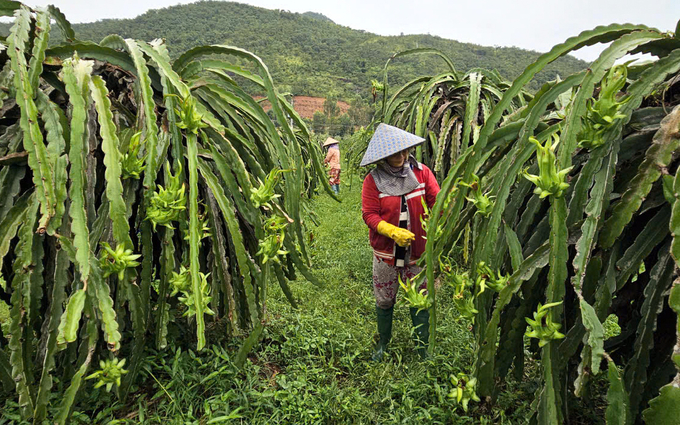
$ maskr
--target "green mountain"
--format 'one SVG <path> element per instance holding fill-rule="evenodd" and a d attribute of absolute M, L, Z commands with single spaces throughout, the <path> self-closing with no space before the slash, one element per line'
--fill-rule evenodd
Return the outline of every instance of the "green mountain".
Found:
<path fill-rule="evenodd" d="M 334 23 L 331 19 L 324 15 L 323 14 L 309 11 L 308 12 L 302 13 L 302 15 L 308 17 L 320 20 L 329 22 Z"/>
<path fill-rule="evenodd" d="M 133 19 L 108 19 L 91 23 L 74 25 L 77 37 L 82 40 L 100 41 L 105 35 L 117 33 L 122 36 L 146 40 L 163 38 L 167 40 L 171 55 L 176 56 L 194 46 L 208 44 L 226 44 L 238 46 L 254 52 L 264 60 L 280 89 L 297 95 L 326 96 L 330 94 L 349 101 L 359 96 L 366 101 L 370 98 L 370 80 L 381 78 L 384 63 L 393 53 L 417 47 L 432 47 L 441 50 L 451 58 L 460 72 L 474 67 L 495 68 L 507 79 L 513 79 L 540 54 L 512 47 L 497 48 L 459 42 L 429 35 L 382 36 L 336 24 L 324 15 L 312 12 L 302 14 L 279 10 L 270 10 L 233 2 L 213 1 L 201 1 L 196 3 L 149 11 Z M 419 76 L 445 70 L 443 61 L 432 55 L 417 55 L 395 60 L 389 71 L 389 83 L 393 88 Z M 537 89 L 544 82 L 555 78 L 556 74 L 567 75 L 587 67 L 586 63 L 568 55 L 550 65 L 535 80 L 532 88 Z"/>

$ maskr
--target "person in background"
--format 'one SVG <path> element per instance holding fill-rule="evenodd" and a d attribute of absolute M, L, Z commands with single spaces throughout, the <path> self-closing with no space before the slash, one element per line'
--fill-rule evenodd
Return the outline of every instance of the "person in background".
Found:
<path fill-rule="evenodd" d="M 327 155 L 324 160 L 324 165 L 328 165 L 330 167 L 329 172 L 329 183 L 331 187 L 336 194 L 339 194 L 340 180 L 340 174 L 341 170 L 340 163 L 340 153 L 338 145 L 338 141 L 330 137 L 329 136 L 323 145 L 323 147 L 328 147 Z"/>
<path fill-rule="evenodd" d="M 365 166 L 374 163 L 378 164 L 364 179 L 362 191 L 362 216 L 369 229 L 370 243 L 373 249 L 373 291 L 375 297 L 379 340 L 372 359 L 380 362 L 391 338 L 393 313 L 400 277 L 403 282 L 416 276 L 422 269 L 416 265 L 416 260 L 423 254 L 425 247 L 425 233 L 420 219 L 424 212 L 422 200 L 432 209 L 440 188 L 431 170 L 409 154 L 411 148 L 424 142 L 424 139 L 392 126 L 379 124 L 360 165 Z M 417 351 L 422 358 L 426 358 L 429 339 L 429 311 L 410 308 L 410 314 L 414 328 Z M 424 280 L 419 290 L 427 287 Z"/>

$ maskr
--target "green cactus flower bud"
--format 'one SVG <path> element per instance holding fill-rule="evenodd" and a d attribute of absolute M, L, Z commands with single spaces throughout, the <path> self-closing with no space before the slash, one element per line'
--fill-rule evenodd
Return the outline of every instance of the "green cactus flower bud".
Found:
<path fill-rule="evenodd" d="M 259 241 L 259 249 L 256 255 L 262 256 L 262 264 L 265 264 L 269 261 L 274 261 L 280 264 L 280 257 L 287 255 L 289 253 L 283 249 L 283 245 L 285 237 L 285 227 L 287 226 L 288 222 L 286 218 L 279 216 L 272 216 L 264 223 L 265 237 Z"/>
<path fill-rule="evenodd" d="M 133 268 L 139 265 L 140 263 L 136 261 L 141 255 L 132 253 L 134 252 L 130 249 L 125 249 L 124 245 L 121 244 L 117 246 L 115 250 L 106 242 L 102 242 L 101 245 L 103 249 L 100 259 L 100 264 L 105 278 L 112 274 L 117 274 L 119 280 L 123 280 L 125 275 L 125 270 L 129 268 Z"/>
<path fill-rule="evenodd" d="M 541 145 L 539 141 L 533 137 L 529 137 L 529 141 L 533 143 L 537 146 L 537 161 L 539 169 L 539 175 L 533 175 L 528 173 L 528 169 L 525 169 L 522 173 L 524 177 L 536 185 L 534 192 L 542 198 L 549 196 L 557 198 L 561 197 L 570 185 L 565 181 L 566 177 L 574 166 L 557 171 L 557 160 L 554 152 L 559 142 L 559 135 L 553 134 L 551 138 L 555 143 L 551 143 L 550 138 L 546 140 L 545 145 Z"/>
<path fill-rule="evenodd" d="M 180 273 L 172 272 L 172 276 L 169 280 L 170 285 L 172 289 L 170 296 L 173 296 L 180 292 L 184 292 L 188 291 L 191 286 L 191 282 L 189 272 L 189 270 L 183 266 L 180 266 Z"/>
<path fill-rule="evenodd" d="M 455 293 L 453 297 L 454 304 L 458 311 L 461 317 L 470 320 L 474 323 L 475 316 L 478 312 L 474 305 L 474 298 L 473 294 L 469 291 L 463 291 Z"/>
<path fill-rule="evenodd" d="M 152 194 L 146 214 L 146 219 L 150 220 L 155 231 L 157 225 L 162 225 L 167 227 L 173 229 L 171 222 L 180 220 L 186 210 L 186 190 L 184 182 L 180 181 L 181 165 L 177 161 L 177 166 L 178 170 L 176 174 L 171 173 L 169 162 L 166 162 L 166 167 L 168 179 L 166 187 L 158 185 L 158 190 Z"/>
<path fill-rule="evenodd" d="M 208 282 L 208 277 L 210 273 L 206 274 L 199 272 L 201 283 L 200 287 L 202 294 L 202 309 L 205 314 L 214 315 L 215 313 L 209 308 L 209 304 L 212 298 L 210 295 L 211 291 L 211 288 Z M 190 284 L 187 289 L 182 291 L 182 296 L 178 297 L 178 300 L 184 304 L 187 308 L 183 315 L 184 316 L 191 317 L 195 316 L 197 311 L 196 306 L 196 299 L 195 295 L 191 290 Z"/>
<path fill-rule="evenodd" d="M 534 319 L 524 318 L 530 327 L 527 330 L 525 334 L 527 337 L 539 339 L 539 347 L 543 347 L 551 341 L 564 338 L 564 334 L 558 332 L 562 325 L 551 320 L 550 309 L 551 308 L 563 303 L 560 301 L 543 305 L 539 303 L 537 311 L 533 315 Z"/>
<path fill-rule="evenodd" d="M 131 138 L 128 147 L 128 152 L 124 154 L 121 164 L 122 166 L 122 179 L 139 179 L 144 168 L 145 158 L 139 158 L 140 149 L 142 144 L 140 140 L 142 132 L 137 132 Z"/>
<path fill-rule="evenodd" d="M 199 239 L 201 240 L 212 236 L 211 229 L 208 223 L 207 213 L 204 208 L 204 212 L 201 214 L 200 212 L 198 215 L 199 226 L 201 230 L 201 234 L 199 235 Z M 189 241 L 190 239 L 189 228 L 185 228 L 184 240 Z"/>
<path fill-rule="evenodd" d="M 183 99 L 176 95 L 167 95 L 170 96 L 177 96 L 180 100 L 179 102 L 180 108 L 176 109 L 177 119 L 177 127 L 184 129 L 192 133 L 197 134 L 199 129 L 207 127 L 207 125 L 202 120 L 203 116 L 198 111 L 194 97 L 190 95 Z"/>
<path fill-rule="evenodd" d="M 419 217 L 421 224 L 422 229 L 424 229 L 426 235 L 433 232 L 429 229 L 430 218 L 431 212 L 424 197 L 421 197 L 421 204 L 423 208 L 423 214 Z M 439 238 L 443 233 L 444 228 L 443 224 L 439 224 L 435 232 L 435 238 Z M 424 235 L 423 239 L 428 239 Z"/>
<path fill-rule="evenodd" d="M 612 67 L 601 82 L 598 100 L 590 99 L 587 105 L 588 112 L 582 119 L 583 127 L 581 131 L 578 135 L 579 146 L 583 148 L 591 149 L 596 149 L 604 144 L 604 133 L 618 120 L 625 118 L 625 115 L 619 113 L 620 108 L 630 99 L 625 97 L 621 102 L 617 98 L 618 93 L 622 90 L 626 83 L 627 77 L 627 66 L 625 64 Z"/>
<path fill-rule="evenodd" d="M 404 298 L 411 308 L 418 308 L 418 312 L 422 310 L 428 310 L 432 305 L 432 299 L 428 297 L 425 287 L 419 291 L 417 289 L 422 283 L 424 275 L 419 274 L 412 278 L 407 278 L 404 283 L 399 273 L 398 278 L 399 283 L 405 294 Z"/>
<path fill-rule="evenodd" d="M 106 385 L 106 391 L 110 392 L 114 384 L 120 388 L 122 376 L 128 373 L 128 370 L 123 369 L 127 359 L 117 360 L 119 359 L 100 360 L 100 369 L 85 378 L 86 380 L 93 379 L 98 379 L 98 381 L 93 388 L 99 388 Z"/>
<path fill-rule="evenodd" d="M 470 188 L 472 191 L 472 197 L 466 197 L 467 200 L 475 205 L 476 209 L 475 214 L 479 214 L 486 217 L 491 214 L 494 204 L 492 200 L 493 196 L 487 196 L 487 194 L 482 192 L 480 181 L 478 175 L 472 174 L 472 182 L 468 183 L 460 181 L 458 184 L 462 186 Z"/>
<path fill-rule="evenodd" d="M 270 201 L 281 196 L 274 192 L 279 182 L 281 174 L 290 170 L 272 169 L 266 178 L 264 183 L 258 179 L 260 185 L 257 189 L 251 188 L 252 192 L 250 198 L 256 208 L 264 207 L 269 210 L 271 209 Z"/>
<path fill-rule="evenodd" d="M 467 375 L 463 373 L 459 373 L 456 375 L 451 375 L 450 379 L 454 387 L 450 392 L 448 396 L 453 399 L 462 406 L 464 411 L 467 412 L 470 400 L 471 401 L 479 402 L 480 400 L 476 393 L 477 378 L 471 378 Z"/>

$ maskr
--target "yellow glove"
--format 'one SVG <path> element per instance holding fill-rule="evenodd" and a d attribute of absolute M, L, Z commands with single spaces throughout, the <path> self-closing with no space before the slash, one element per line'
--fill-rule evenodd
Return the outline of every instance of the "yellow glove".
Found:
<path fill-rule="evenodd" d="M 411 242 L 415 240 L 415 235 L 407 229 L 400 228 L 389 223 L 385 221 L 378 222 L 377 229 L 378 233 L 394 240 L 399 246 L 404 247 L 409 246 Z"/>

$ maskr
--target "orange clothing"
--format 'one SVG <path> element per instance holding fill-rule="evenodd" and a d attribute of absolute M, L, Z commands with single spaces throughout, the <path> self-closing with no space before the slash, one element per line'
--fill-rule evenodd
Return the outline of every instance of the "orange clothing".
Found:
<path fill-rule="evenodd" d="M 329 183 L 331 186 L 340 184 L 340 176 L 341 170 L 338 168 L 331 168 L 329 171 Z"/>
<path fill-rule="evenodd" d="M 340 154 L 339 149 L 333 148 L 329 148 L 328 152 L 324 161 L 324 164 L 329 164 L 331 169 L 336 169 L 340 170 L 341 169 L 340 162 Z"/>

